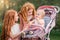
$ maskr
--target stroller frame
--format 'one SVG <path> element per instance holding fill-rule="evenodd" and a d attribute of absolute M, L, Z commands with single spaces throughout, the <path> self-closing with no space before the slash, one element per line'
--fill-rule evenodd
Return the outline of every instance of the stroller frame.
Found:
<path fill-rule="evenodd" d="M 47 25 L 45 29 L 45 39 L 43 40 L 50 40 L 50 36 L 49 38 L 51 30 L 54 28 L 56 23 L 54 22 L 56 22 L 56 18 L 57 14 L 60 10 L 60 8 L 58 6 L 54 6 L 44 5 L 45 6 L 40 6 L 37 10 L 43 9 L 44 10 L 49 10 L 50 12 L 50 9 L 54 9 L 51 11 L 55 12 L 51 14 L 55 15 L 54 16 Z M 46 37 L 46 35 L 47 35 L 47 36 Z"/>

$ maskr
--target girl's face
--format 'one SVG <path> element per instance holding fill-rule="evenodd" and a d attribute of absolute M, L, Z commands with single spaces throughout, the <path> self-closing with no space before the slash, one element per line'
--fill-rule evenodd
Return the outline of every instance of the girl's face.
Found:
<path fill-rule="evenodd" d="M 29 17 L 30 16 L 33 14 L 33 9 L 31 9 L 27 12 Z"/>
<path fill-rule="evenodd" d="M 15 16 L 15 21 L 18 21 L 18 15 L 16 11 Z"/>

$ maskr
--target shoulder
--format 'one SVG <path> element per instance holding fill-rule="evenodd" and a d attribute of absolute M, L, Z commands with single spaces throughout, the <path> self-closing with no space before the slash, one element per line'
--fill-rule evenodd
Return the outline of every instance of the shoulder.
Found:
<path fill-rule="evenodd" d="M 11 28 L 12 33 L 15 29 L 15 31 L 18 30 L 19 30 L 19 24 L 17 23 L 15 23 Z"/>
<path fill-rule="evenodd" d="M 19 33 L 20 31 L 19 25 L 20 24 L 16 23 L 11 27 L 11 32 L 13 35 Z"/>

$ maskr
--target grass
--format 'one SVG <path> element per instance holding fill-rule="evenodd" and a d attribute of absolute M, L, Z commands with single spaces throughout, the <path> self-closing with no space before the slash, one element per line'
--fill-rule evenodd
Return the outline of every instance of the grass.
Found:
<path fill-rule="evenodd" d="M 52 29 L 51 34 L 50 36 L 51 40 L 60 40 L 60 30 L 56 31 L 58 30 L 53 30 Z"/>

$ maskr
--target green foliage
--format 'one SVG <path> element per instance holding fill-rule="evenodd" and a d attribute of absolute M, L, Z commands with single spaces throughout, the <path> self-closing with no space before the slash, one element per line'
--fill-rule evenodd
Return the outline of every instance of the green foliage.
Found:
<path fill-rule="evenodd" d="M 50 36 L 51 39 L 49 40 L 60 40 L 60 29 L 56 29 L 58 30 L 52 30 Z"/>

